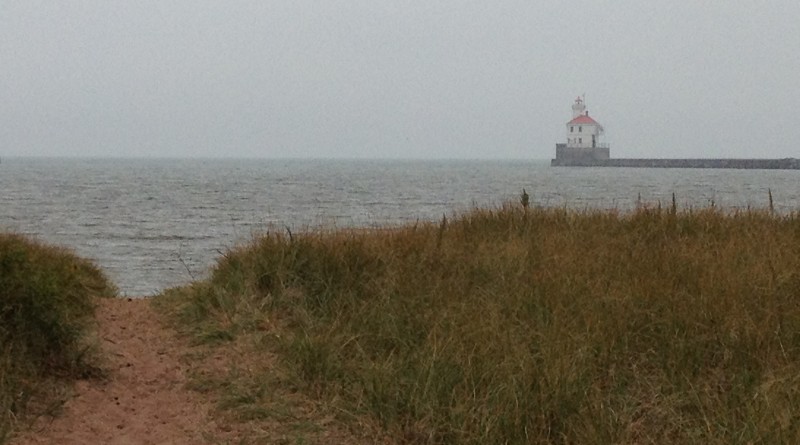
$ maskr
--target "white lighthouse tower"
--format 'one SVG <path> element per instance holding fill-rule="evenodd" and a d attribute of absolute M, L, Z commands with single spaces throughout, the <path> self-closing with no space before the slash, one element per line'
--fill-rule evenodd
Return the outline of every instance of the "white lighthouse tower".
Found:
<path fill-rule="evenodd" d="M 583 98 L 577 97 L 572 107 L 573 113 L 573 119 L 566 124 L 567 136 L 567 147 L 580 148 L 596 148 L 600 146 L 600 137 L 603 133 L 603 127 L 591 117 L 589 115 Z"/>
<path fill-rule="evenodd" d="M 586 108 L 583 97 L 578 96 L 572 106 L 573 114 L 573 118 L 576 118 L 585 114 Z"/>
<path fill-rule="evenodd" d="M 604 132 L 603 127 L 588 114 L 584 98 L 579 96 L 575 100 L 572 106 L 573 115 L 571 120 L 566 123 L 566 143 L 556 144 L 556 159 L 552 160 L 552 165 L 572 165 L 589 164 L 593 161 L 598 160 L 609 159 L 609 147 L 599 140 Z"/>

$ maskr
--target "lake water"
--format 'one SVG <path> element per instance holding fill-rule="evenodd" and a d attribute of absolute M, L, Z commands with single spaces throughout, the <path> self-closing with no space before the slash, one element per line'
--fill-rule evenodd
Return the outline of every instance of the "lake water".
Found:
<path fill-rule="evenodd" d="M 532 205 L 580 208 L 634 208 L 639 197 L 642 201 L 670 203 L 674 192 L 680 206 L 706 207 L 711 203 L 727 209 L 768 206 L 768 189 L 772 190 L 776 209 L 784 213 L 800 209 L 800 171 L 584 168 L 551 168 L 546 161 L 430 161 L 308 160 L 69 159 L 3 158 L 0 167 L 0 231 L 12 231 L 68 247 L 98 263 L 118 285 L 122 295 L 145 296 L 204 275 L 223 251 L 268 229 L 300 231 L 316 227 L 382 226 L 422 220 L 434 220 L 476 207 L 496 206 L 508 201 L 517 201 L 523 187 L 530 193 Z"/>

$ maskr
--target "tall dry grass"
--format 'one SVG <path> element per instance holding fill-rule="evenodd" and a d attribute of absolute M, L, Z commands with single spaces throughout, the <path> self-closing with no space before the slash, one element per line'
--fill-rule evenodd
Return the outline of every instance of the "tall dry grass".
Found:
<path fill-rule="evenodd" d="M 378 230 L 345 230 L 300 234 L 267 234 L 221 258 L 208 281 L 168 292 L 159 301 L 201 340 L 223 342 L 238 336 L 258 334 L 261 341 L 279 348 L 297 388 L 322 400 L 354 423 L 375 424 L 400 443 L 439 444 L 479 444 L 800 443 L 800 218 L 757 211 L 726 213 L 713 209 L 683 211 L 643 207 L 631 213 L 510 207 L 475 211 L 442 222 Z"/>
<path fill-rule="evenodd" d="M 93 264 L 64 249 L 47 245 L 13 234 L 0 234 L 0 444 L 7 439 L 16 420 L 26 413 L 32 399 L 40 409 L 48 409 L 54 398 L 70 380 L 99 372 L 93 362 L 93 349 L 87 339 L 95 307 L 94 298 L 115 295 L 116 289 Z"/>

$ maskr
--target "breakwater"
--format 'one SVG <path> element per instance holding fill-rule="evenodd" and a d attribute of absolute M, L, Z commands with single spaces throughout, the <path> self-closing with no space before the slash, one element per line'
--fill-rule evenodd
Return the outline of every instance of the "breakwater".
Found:
<path fill-rule="evenodd" d="M 800 169 L 800 159 L 794 158 L 768 159 L 739 159 L 735 158 L 723 159 L 718 158 L 674 159 L 646 158 L 623 158 L 595 159 L 588 157 L 571 157 L 561 158 L 551 159 L 551 166 L 601 167 L 663 168 L 694 168 L 717 169 Z"/>

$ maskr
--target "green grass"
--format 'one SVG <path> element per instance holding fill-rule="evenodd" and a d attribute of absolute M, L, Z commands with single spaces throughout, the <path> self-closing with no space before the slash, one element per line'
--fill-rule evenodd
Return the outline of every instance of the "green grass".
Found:
<path fill-rule="evenodd" d="M 115 295 L 115 289 L 95 266 L 64 249 L 47 245 L 13 234 L 0 234 L 0 444 L 7 439 L 15 422 L 31 409 L 42 411 L 57 406 L 56 395 L 69 381 L 97 373 L 98 369 L 93 364 L 93 351 L 86 337 L 94 318 L 94 297 Z"/>
<path fill-rule="evenodd" d="M 209 280 L 166 292 L 156 302 L 199 341 L 223 349 L 245 337 L 252 356 L 278 350 L 285 373 L 282 384 L 312 397 L 350 425 L 373 427 L 400 444 L 591 444 L 688 443 L 703 444 L 800 443 L 800 216 L 758 211 L 726 213 L 713 209 L 683 211 L 644 207 L 630 213 L 526 208 L 509 205 L 499 209 L 479 209 L 441 222 L 377 230 L 343 230 L 296 234 L 269 233 L 224 255 Z M 253 365 L 245 387 L 268 391 L 257 383 L 264 371 Z"/>

